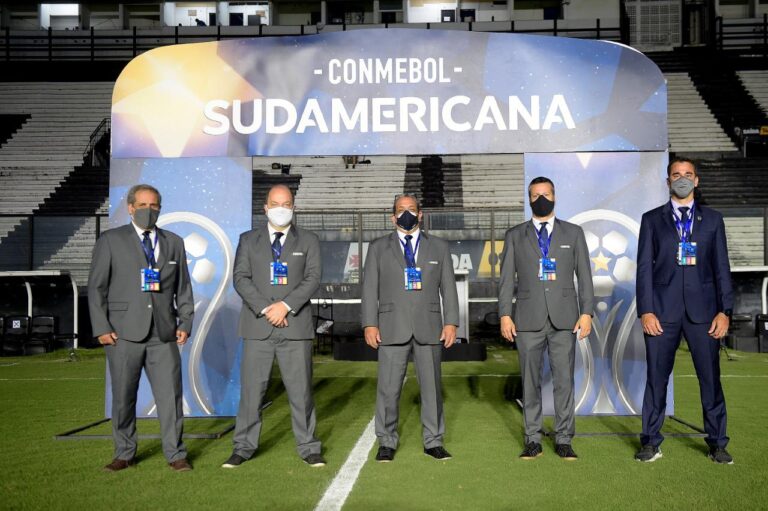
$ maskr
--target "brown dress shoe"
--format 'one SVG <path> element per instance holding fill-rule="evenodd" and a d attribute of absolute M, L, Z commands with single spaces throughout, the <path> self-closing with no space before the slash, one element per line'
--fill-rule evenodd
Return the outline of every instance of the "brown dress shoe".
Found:
<path fill-rule="evenodd" d="M 181 472 L 193 470 L 191 465 L 185 457 L 184 459 L 180 459 L 169 463 L 169 467 L 173 470 L 177 472 Z"/>
<path fill-rule="evenodd" d="M 124 460 L 115 458 L 110 464 L 107 465 L 102 469 L 106 472 L 117 472 L 136 465 L 135 459 L 128 460 Z"/>

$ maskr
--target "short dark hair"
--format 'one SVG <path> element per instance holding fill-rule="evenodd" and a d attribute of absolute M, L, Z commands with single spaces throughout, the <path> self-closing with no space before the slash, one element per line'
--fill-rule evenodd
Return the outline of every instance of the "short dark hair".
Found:
<path fill-rule="evenodd" d="M 295 195 L 293 190 L 288 185 L 283 183 L 279 183 L 274 185 L 270 187 L 265 195 L 264 200 L 264 205 L 268 204 L 269 196 L 272 190 L 276 188 L 284 188 L 290 192 L 291 196 L 292 202 L 295 202 Z"/>
<path fill-rule="evenodd" d="M 410 198 L 414 200 L 417 208 L 417 212 L 420 211 L 420 203 L 418 198 L 414 194 L 408 193 L 402 193 L 404 194 L 399 194 L 395 196 L 393 203 L 392 210 L 392 214 L 395 215 L 396 213 L 396 206 L 398 201 L 403 198 Z"/>
<path fill-rule="evenodd" d="M 537 184 L 548 183 L 552 188 L 552 192 L 554 195 L 555 191 L 555 186 L 553 182 L 548 178 L 546 177 L 540 176 L 535 178 L 529 183 L 528 188 L 528 192 L 529 198 L 531 194 L 530 191 L 532 186 Z"/>
<path fill-rule="evenodd" d="M 129 190 L 126 199 L 127 204 L 132 205 L 136 202 L 135 194 L 141 191 L 148 191 L 152 192 L 156 194 L 158 198 L 158 204 L 162 204 L 162 198 L 160 192 L 154 187 L 148 184 L 142 184 L 133 185 Z"/>
<path fill-rule="evenodd" d="M 671 173 L 672 166 L 677 163 L 688 163 L 692 165 L 694 169 L 694 174 L 698 175 L 697 164 L 692 160 L 688 158 L 684 157 L 673 157 L 669 162 L 667 168 L 667 176 L 670 177 Z"/>

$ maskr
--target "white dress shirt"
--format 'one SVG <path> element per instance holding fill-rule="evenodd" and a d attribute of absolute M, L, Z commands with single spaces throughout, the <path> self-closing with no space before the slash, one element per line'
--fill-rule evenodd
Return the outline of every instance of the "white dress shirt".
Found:
<path fill-rule="evenodd" d="M 149 237 L 151 242 L 154 249 L 154 254 L 155 262 L 159 261 L 160 251 L 160 247 L 158 241 L 157 231 L 156 228 L 151 228 L 153 229 L 149 230 L 150 234 Z M 132 222 L 132 224 L 139 238 L 140 242 L 143 247 L 144 232 L 148 230 L 146 230 L 141 228 Z"/>
<path fill-rule="evenodd" d="M 554 214 L 549 217 L 545 219 L 540 220 L 532 217 L 532 221 L 537 234 L 539 231 L 543 222 L 548 222 L 546 227 L 548 235 L 551 239 L 555 221 L 555 217 Z"/>
<path fill-rule="evenodd" d="M 418 257 L 419 245 L 418 241 L 420 236 L 420 229 L 418 228 L 413 232 L 409 234 L 414 237 L 410 240 L 411 242 L 411 248 L 414 249 L 414 262 L 418 261 Z M 398 229 L 397 232 L 400 242 L 400 246 L 401 250 L 405 255 L 405 250 L 404 243 L 406 243 L 405 237 L 407 233 L 404 233 Z"/>

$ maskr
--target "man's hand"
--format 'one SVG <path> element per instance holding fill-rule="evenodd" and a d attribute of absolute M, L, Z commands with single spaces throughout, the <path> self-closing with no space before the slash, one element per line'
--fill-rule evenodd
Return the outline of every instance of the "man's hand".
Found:
<path fill-rule="evenodd" d="M 443 343 L 446 348 L 450 348 L 454 343 L 456 339 L 456 335 L 457 327 L 454 325 L 445 325 L 442 330 L 440 339 Z"/>
<path fill-rule="evenodd" d="M 726 335 L 728 331 L 730 322 L 729 317 L 725 314 L 721 312 L 717 314 L 713 320 L 710 328 L 708 332 L 711 337 L 718 340 Z"/>
<path fill-rule="evenodd" d="M 189 335 L 189 333 L 184 331 L 178 330 L 176 332 L 176 341 L 177 345 L 182 346 L 187 342 Z"/>
<path fill-rule="evenodd" d="M 275 302 L 269 306 L 264 310 L 264 314 L 268 321 L 275 327 L 279 327 L 286 326 L 287 322 L 283 323 L 289 311 L 286 305 L 282 302 Z"/>
<path fill-rule="evenodd" d="M 111 332 L 98 336 L 98 340 L 101 345 L 115 345 L 118 338 L 117 334 L 115 332 Z"/>
<path fill-rule="evenodd" d="M 660 323 L 658 319 L 654 313 L 646 313 L 641 315 L 641 321 L 644 332 L 648 335 L 653 336 L 657 336 L 662 334 L 663 330 Z"/>
<path fill-rule="evenodd" d="M 509 342 L 515 342 L 515 337 L 517 336 L 516 327 L 511 317 L 509 316 L 502 316 L 500 319 L 501 336 Z"/>
<path fill-rule="evenodd" d="M 573 330 L 573 334 L 579 332 L 578 340 L 582 340 L 587 338 L 591 332 L 591 324 L 592 326 L 591 316 L 586 314 L 582 314 L 576 324 Z"/>
<path fill-rule="evenodd" d="M 370 346 L 376 350 L 381 342 L 380 332 L 378 327 L 369 326 L 364 328 L 364 334 L 365 342 Z"/>

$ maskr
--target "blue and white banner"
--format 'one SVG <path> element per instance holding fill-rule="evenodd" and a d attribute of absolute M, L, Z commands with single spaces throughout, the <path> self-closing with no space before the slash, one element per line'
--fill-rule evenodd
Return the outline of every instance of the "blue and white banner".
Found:
<path fill-rule="evenodd" d="M 239 399 L 239 368 L 240 344 L 237 332 L 237 323 L 242 302 L 232 286 L 232 273 L 239 234 L 251 228 L 251 158 L 178 158 L 180 159 L 113 160 L 111 170 L 109 227 L 118 227 L 129 222 L 125 199 L 129 188 L 136 183 L 146 183 L 156 187 L 162 193 L 162 210 L 157 227 L 171 231 L 184 239 L 194 294 L 195 315 L 192 333 L 188 342 L 181 350 L 185 416 L 236 416 Z M 143 373 L 140 385 L 137 406 L 137 417 L 155 416 L 156 412 L 149 381 Z M 111 415 L 111 398 L 110 379 L 107 374 L 106 415 Z"/>
<path fill-rule="evenodd" d="M 646 377 L 645 347 L 642 329 L 637 316 L 635 289 L 637 245 L 642 214 L 668 200 L 669 195 L 665 182 L 667 157 L 666 153 L 576 153 L 572 154 L 525 154 L 525 183 L 538 176 L 546 176 L 556 184 L 556 217 L 580 225 L 584 230 L 590 255 L 596 306 L 592 332 L 588 339 L 576 343 L 575 404 L 578 415 L 636 415 L 641 413 Z M 554 412 L 551 375 L 547 361 L 542 388 L 544 413 L 552 416 Z M 667 401 L 667 414 L 673 414 L 673 385 L 670 379 Z M 526 206 L 526 217 L 531 218 L 530 208 Z"/>

